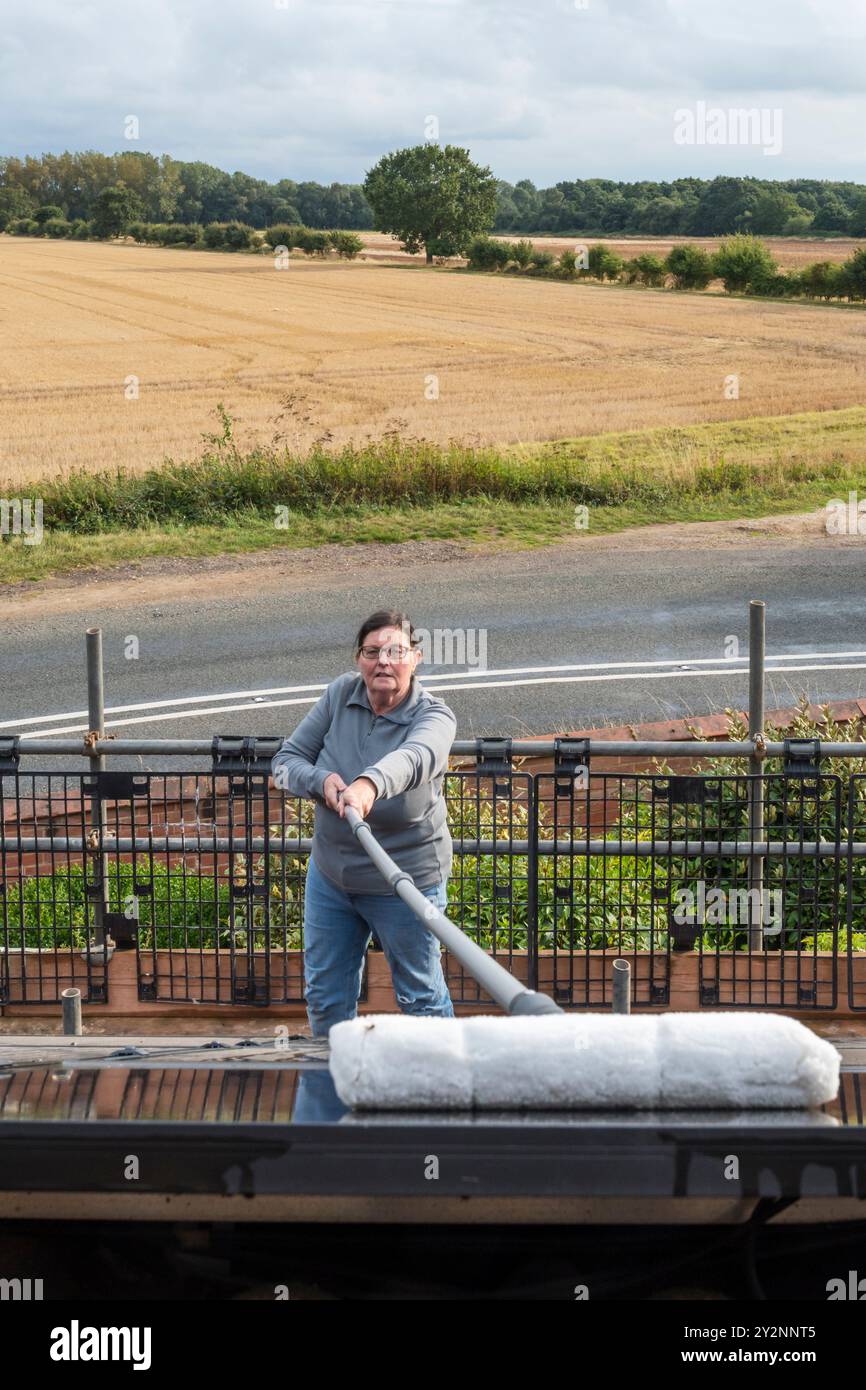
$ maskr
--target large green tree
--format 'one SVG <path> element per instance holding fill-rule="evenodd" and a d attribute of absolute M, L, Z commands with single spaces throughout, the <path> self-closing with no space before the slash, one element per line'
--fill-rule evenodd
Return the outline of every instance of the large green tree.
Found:
<path fill-rule="evenodd" d="M 467 150 L 456 146 L 425 143 L 385 155 L 367 174 L 363 187 L 364 193 L 374 213 L 376 229 L 394 234 L 411 254 L 424 248 L 428 264 L 437 256 L 457 255 L 464 251 L 474 236 L 492 227 L 496 213 L 496 181 L 489 168 L 482 168 L 472 161 Z"/>
<path fill-rule="evenodd" d="M 139 199 L 123 182 L 119 181 L 115 186 L 104 189 L 95 200 L 93 220 L 93 230 L 96 236 L 102 237 L 123 235 L 130 223 L 142 217 L 142 207 Z"/>

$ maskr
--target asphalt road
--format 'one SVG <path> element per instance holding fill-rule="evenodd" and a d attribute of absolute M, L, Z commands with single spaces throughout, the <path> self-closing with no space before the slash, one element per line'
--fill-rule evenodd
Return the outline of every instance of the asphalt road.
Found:
<path fill-rule="evenodd" d="M 767 708 L 790 704 L 803 692 L 820 700 L 866 697 L 866 545 L 777 544 L 665 550 L 613 545 L 590 552 L 572 545 L 519 553 L 364 569 L 356 582 L 350 569 L 286 577 L 270 567 L 227 578 L 206 575 L 182 588 L 147 580 L 121 585 L 109 603 L 93 585 L 83 585 L 62 605 L 39 599 L 7 607 L 0 646 L 0 730 L 48 734 L 85 729 L 84 628 L 97 623 L 104 631 L 107 727 L 122 736 L 209 737 L 214 733 L 289 733 L 326 683 L 351 665 L 352 638 L 359 622 L 382 603 L 397 602 L 430 634 L 426 686 L 443 694 L 457 714 L 459 735 L 540 733 L 704 714 L 747 703 L 748 600 L 767 602 Z M 465 652 L 447 635 L 467 631 Z"/>

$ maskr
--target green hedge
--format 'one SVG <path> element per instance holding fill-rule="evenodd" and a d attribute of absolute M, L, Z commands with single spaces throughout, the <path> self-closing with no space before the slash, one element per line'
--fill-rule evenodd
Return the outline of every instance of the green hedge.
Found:
<path fill-rule="evenodd" d="M 690 244 L 674 246 L 664 259 L 647 252 L 627 262 L 607 244 L 600 241 L 588 249 L 588 266 L 582 267 L 576 263 L 576 250 L 566 249 L 557 258 L 542 247 L 534 250 L 530 241 L 511 243 L 484 235 L 474 238 L 467 252 L 469 269 L 483 271 L 515 270 L 562 279 L 592 279 L 662 287 L 669 281 L 677 290 L 703 290 L 715 279 L 721 280 L 726 291 L 773 298 L 804 298 L 843 299 L 853 302 L 866 300 L 866 248 L 858 248 L 845 263 L 817 262 L 797 271 L 779 271 L 766 243 L 753 236 L 740 234 L 723 240 L 713 254 Z"/>

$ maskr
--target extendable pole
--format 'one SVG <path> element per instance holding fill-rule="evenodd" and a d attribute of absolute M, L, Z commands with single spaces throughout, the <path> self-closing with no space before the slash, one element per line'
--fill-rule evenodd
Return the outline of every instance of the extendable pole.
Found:
<path fill-rule="evenodd" d="M 104 689 L 101 627 L 86 630 L 87 679 L 88 695 L 88 718 L 91 740 L 95 736 L 102 738 L 104 734 Z M 99 950 L 104 950 L 105 938 L 104 919 L 109 909 L 108 884 L 106 872 L 106 859 L 102 851 L 104 819 L 101 797 L 95 791 L 91 798 L 90 824 L 92 833 L 98 846 L 101 892 L 93 901 L 94 943 Z M 91 771 L 96 776 L 105 770 L 105 755 L 97 752 L 91 741 L 90 747 Z"/>
<path fill-rule="evenodd" d="M 362 847 L 394 891 L 437 938 L 459 961 L 491 998 L 510 1015 L 564 1013 L 562 1009 L 547 995 L 528 989 L 463 933 L 461 929 L 427 899 L 416 887 L 410 875 L 402 871 L 378 843 L 368 825 L 353 807 L 345 806 L 345 818 Z"/>

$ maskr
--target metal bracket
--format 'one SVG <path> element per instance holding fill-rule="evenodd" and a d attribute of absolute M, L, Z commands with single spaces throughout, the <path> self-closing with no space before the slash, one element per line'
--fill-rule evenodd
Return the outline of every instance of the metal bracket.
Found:
<path fill-rule="evenodd" d="M 498 780 L 499 774 L 512 772 L 512 740 L 510 736 L 504 737 L 476 738 L 476 773 L 480 775 L 492 776 L 494 798 L 498 795 L 508 797 L 511 792 L 511 782 Z"/>
<path fill-rule="evenodd" d="M 651 794 L 654 800 L 667 800 L 674 804 L 701 804 L 708 799 L 718 799 L 720 794 L 720 784 L 702 776 L 672 775 L 652 782 Z"/>
<path fill-rule="evenodd" d="M 96 754 L 96 743 L 116 739 L 116 735 L 99 730 L 91 730 L 85 734 L 83 741 L 83 746 L 88 752 L 89 757 Z"/>
<path fill-rule="evenodd" d="M 105 934 L 111 938 L 118 950 L 124 950 L 133 949 L 136 944 L 136 936 L 139 926 L 138 918 L 127 918 L 124 913 L 111 913 L 105 912 L 103 916 L 102 924 Z"/>
<path fill-rule="evenodd" d="M 284 741 L 283 736 L 243 736 L 217 735 L 213 737 L 211 753 L 213 762 L 213 773 L 251 772 L 268 773 L 273 759 Z"/>
<path fill-rule="evenodd" d="M 265 1006 L 270 1003 L 268 981 L 258 978 L 253 974 L 244 974 L 240 972 L 232 974 L 232 1003 L 245 1003 L 258 1006 Z"/>
<path fill-rule="evenodd" d="M 19 745 L 21 736 L 14 735 L 12 736 L 0 736 L 0 772 L 14 772 L 18 770 L 20 759 Z"/>
<path fill-rule="evenodd" d="M 105 770 L 86 774 L 83 778 L 83 789 L 90 795 L 102 800 L 129 800 L 139 797 L 145 797 L 148 793 L 148 776 L 139 772 Z"/>
<path fill-rule="evenodd" d="M 590 769 L 590 738 L 563 737 L 554 738 L 554 796 L 559 797 L 572 796 L 575 790 L 575 783 L 579 778 L 584 788 L 588 790 Z"/>
<path fill-rule="evenodd" d="M 672 950 L 676 952 L 685 951 L 693 951 L 696 942 L 700 934 L 700 926 L 696 923 L 680 923 L 671 914 L 669 919 Z"/>
<path fill-rule="evenodd" d="M 785 739 L 783 745 L 784 753 L 783 772 L 785 776 L 802 777 L 810 777 L 820 772 L 821 743 L 819 739 Z"/>
<path fill-rule="evenodd" d="M 590 760 L 590 741 L 589 737 L 575 738 L 565 736 L 554 738 L 554 768 L 556 772 L 573 776 L 577 772 L 584 768 L 589 772 Z"/>
<path fill-rule="evenodd" d="M 489 773 L 512 771 L 512 737 L 476 737 L 475 746 L 476 770 Z"/>

